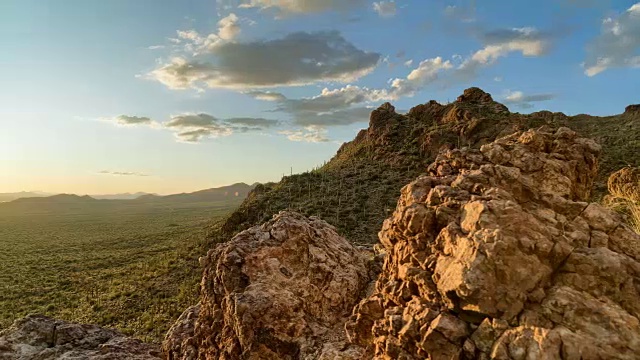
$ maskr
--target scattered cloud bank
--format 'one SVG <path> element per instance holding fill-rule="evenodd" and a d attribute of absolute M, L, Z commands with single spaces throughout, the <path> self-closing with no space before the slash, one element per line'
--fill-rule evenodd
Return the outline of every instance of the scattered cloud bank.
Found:
<path fill-rule="evenodd" d="M 308 14 L 329 11 L 346 11 L 363 6 L 368 2 L 365 0 L 241 0 L 239 6 L 241 8 L 274 9 L 285 15 L 290 14 Z M 228 3 L 228 0 L 220 0 L 217 2 Z"/>
<path fill-rule="evenodd" d="M 98 172 L 98 174 L 108 175 L 117 176 L 130 176 L 143 177 L 147 177 L 151 175 L 149 175 L 144 173 L 136 172 L 125 172 L 117 171 L 103 170 Z"/>
<path fill-rule="evenodd" d="M 290 115 L 294 125 L 323 127 L 346 125 L 368 121 L 370 110 L 372 109 L 359 105 L 363 103 L 380 102 L 388 96 L 385 90 L 375 90 L 351 85 L 339 89 L 331 90 L 326 88 L 318 95 L 313 97 L 296 99 L 290 99 L 279 93 L 253 91 L 246 94 L 257 99 L 276 102 L 276 107 L 271 112 L 280 112 Z"/>
<path fill-rule="evenodd" d="M 392 17 L 396 15 L 397 9 L 395 1 L 382 1 L 378 2 L 374 2 L 373 4 L 373 8 L 375 12 L 377 12 L 379 16 L 384 17 Z"/>
<path fill-rule="evenodd" d="M 186 113 L 178 115 L 172 116 L 170 120 L 162 125 L 173 131 L 178 141 L 190 143 L 196 143 L 206 138 L 217 138 L 231 135 L 236 132 L 255 132 L 277 126 L 279 121 L 261 118 L 243 118 L 219 119 L 211 115 L 204 113 Z"/>
<path fill-rule="evenodd" d="M 298 142 L 321 143 L 330 141 L 330 139 L 326 136 L 327 132 L 326 128 L 323 127 L 310 125 L 303 128 L 304 129 L 290 130 L 285 130 L 278 132 L 283 135 L 284 135 L 291 141 Z"/>
<path fill-rule="evenodd" d="M 356 80 L 374 70 L 381 58 L 380 54 L 361 50 L 348 41 L 338 31 L 310 32 L 296 32 L 279 39 L 239 43 L 214 40 L 213 45 L 208 44 L 207 39 L 194 32 L 179 34 L 181 39 L 189 40 L 187 47 L 197 52 L 205 50 L 206 54 L 192 58 L 175 57 L 151 72 L 148 76 L 173 89 L 182 89 L 207 87 L 214 88 L 247 89 L 282 86 L 298 86 L 331 81 L 346 83 Z"/>
<path fill-rule="evenodd" d="M 508 91 L 506 96 L 504 97 L 503 102 L 508 105 L 511 104 L 524 109 L 528 109 L 533 107 L 535 102 L 540 102 L 552 100 L 556 95 L 548 93 L 540 94 L 536 94 L 526 95 L 520 91 Z"/>
<path fill-rule="evenodd" d="M 179 142 L 196 143 L 207 138 L 215 138 L 227 136 L 237 133 L 258 132 L 281 125 L 280 121 L 271 119 L 248 117 L 240 117 L 225 119 L 219 119 L 209 114 L 203 113 L 185 113 L 171 116 L 169 120 L 162 123 L 156 122 L 147 117 L 140 117 L 123 115 L 113 118 L 104 118 L 99 120 L 107 121 L 117 126 L 146 126 L 156 129 L 164 129 L 172 131 Z"/>
<path fill-rule="evenodd" d="M 585 74 L 591 77 L 611 68 L 636 68 L 640 67 L 640 2 L 637 2 L 617 17 L 608 17 L 603 20 L 601 32 L 587 47 L 587 58 L 583 65 Z"/>

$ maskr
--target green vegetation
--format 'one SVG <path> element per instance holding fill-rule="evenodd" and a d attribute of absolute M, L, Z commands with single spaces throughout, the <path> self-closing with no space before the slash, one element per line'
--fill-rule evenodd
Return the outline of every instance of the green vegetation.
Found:
<path fill-rule="evenodd" d="M 0 329 L 7 327 L 15 320 L 31 313 L 41 313 L 52 317 L 115 328 L 146 341 L 160 341 L 168 329 L 184 309 L 197 302 L 201 272 L 198 260 L 212 245 L 204 239 L 204 223 L 227 213 L 241 202 L 242 197 L 231 197 L 223 201 L 179 202 L 172 204 L 165 202 L 150 203 L 131 201 L 102 201 L 66 195 L 55 198 L 0 204 Z"/>

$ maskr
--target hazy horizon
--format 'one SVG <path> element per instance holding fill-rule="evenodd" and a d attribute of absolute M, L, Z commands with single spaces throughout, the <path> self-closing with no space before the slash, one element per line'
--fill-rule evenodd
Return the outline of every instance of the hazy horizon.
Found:
<path fill-rule="evenodd" d="M 341 145 L 367 126 L 369 110 L 388 100 L 403 111 L 432 99 L 444 103 L 454 100 L 466 88 L 477 85 L 514 111 L 526 113 L 545 109 L 569 114 L 612 115 L 622 113 L 627 105 L 639 102 L 636 84 L 640 83 L 640 1 L 546 1 L 538 2 L 420 1 L 230 0 L 158 1 L 154 0 L 72 1 L 11 0 L 0 3 L 0 79 L 0 117 L 3 127 L 0 133 L 0 194 L 38 189 L 46 193 L 111 194 L 143 192 L 165 194 L 189 192 L 231 184 L 276 181 L 284 174 L 304 172 L 330 159 Z"/>

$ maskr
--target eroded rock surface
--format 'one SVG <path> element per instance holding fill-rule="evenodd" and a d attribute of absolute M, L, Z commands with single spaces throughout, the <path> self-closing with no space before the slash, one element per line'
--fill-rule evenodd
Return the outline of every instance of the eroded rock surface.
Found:
<path fill-rule="evenodd" d="M 443 152 L 423 175 L 404 188 L 393 217 L 385 221 L 379 237 L 388 254 L 374 292 L 356 307 L 346 329 L 350 340 L 371 352 L 376 359 L 638 359 L 640 349 L 640 238 L 600 205 L 587 203 L 596 173 L 600 146 L 591 140 L 579 138 L 569 129 L 561 128 L 553 133 L 542 129 L 517 133 L 500 139 L 477 150 L 462 149 Z"/>
<path fill-rule="evenodd" d="M 0 360 L 51 360 L 55 359 L 78 360 L 84 359 L 105 360 L 118 360 L 122 359 L 139 360 L 159 359 L 161 354 L 159 347 L 126 337 L 117 331 L 103 328 L 93 325 L 79 325 L 38 315 L 32 315 L 17 321 L 9 328 L 0 333 Z"/>
<path fill-rule="evenodd" d="M 370 280 L 369 265 L 371 254 L 356 248 L 339 235 L 331 225 L 317 218 L 308 218 L 292 212 L 281 212 L 266 224 L 249 229 L 239 234 L 232 240 L 213 249 L 202 262 L 205 268 L 202 283 L 202 296 L 196 319 L 193 311 L 185 313 L 168 335 L 164 345 L 165 353 L 169 359 L 333 359 L 348 355 L 354 359 L 361 358 L 361 348 L 348 349 L 343 326 Z M 191 329 L 188 319 L 191 315 L 194 321 Z"/>

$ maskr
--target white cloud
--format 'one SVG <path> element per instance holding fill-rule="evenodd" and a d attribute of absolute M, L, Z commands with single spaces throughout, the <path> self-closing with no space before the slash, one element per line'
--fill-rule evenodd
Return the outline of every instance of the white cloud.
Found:
<path fill-rule="evenodd" d="M 547 93 L 526 95 L 521 91 L 507 91 L 506 95 L 503 100 L 503 103 L 508 104 L 512 104 L 521 108 L 527 109 L 533 107 L 535 102 L 541 102 L 550 100 L 556 97 L 554 94 Z"/>
<path fill-rule="evenodd" d="M 422 61 L 417 68 L 411 71 L 405 79 L 398 78 L 391 80 L 391 90 L 389 98 L 394 99 L 405 96 L 413 96 L 418 91 L 422 89 L 427 85 L 437 79 L 439 73 L 445 70 L 451 69 L 453 66 L 450 61 L 444 61 L 440 56 Z"/>
<path fill-rule="evenodd" d="M 234 13 L 230 13 L 227 17 L 223 18 L 218 22 L 219 28 L 218 36 L 223 40 L 234 40 L 238 36 L 241 31 L 241 29 L 238 23 L 239 19 Z"/>
<path fill-rule="evenodd" d="M 525 28 L 516 28 L 499 30 L 482 34 L 482 39 L 485 44 L 485 47 L 477 51 L 459 65 L 456 70 L 456 75 L 463 80 L 468 80 L 476 77 L 478 69 L 492 65 L 501 57 L 507 56 L 510 52 L 519 52 L 524 56 L 529 56 L 533 57 L 545 55 L 548 52 L 550 45 L 549 39 L 552 35 L 540 32 L 534 28 L 527 27 Z"/>
<path fill-rule="evenodd" d="M 404 64 L 405 66 L 410 67 L 413 65 L 413 61 L 412 59 L 407 61 Z"/>
<path fill-rule="evenodd" d="M 326 136 L 327 132 L 325 128 L 318 126 L 307 126 L 302 129 L 292 130 L 288 130 L 280 131 L 279 133 L 286 136 L 290 141 L 316 143 L 328 142 L 331 140 Z"/>
<path fill-rule="evenodd" d="M 380 54 L 360 50 L 335 31 L 310 33 L 300 32 L 290 34 L 280 39 L 244 43 L 224 42 L 215 42 L 215 47 L 208 46 L 202 38 L 190 32 L 181 35 L 194 41 L 201 48 L 208 48 L 207 61 L 176 56 L 147 75 L 172 89 L 200 88 L 204 86 L 211 88 L 225 88 L 240 89 L 265 87 L 306 85 L 321 82 L 334 81 L 347 83 L 355 80 L 371 72 L 380 61 Z"/>
<path fill-rule="evenodd" d="M 373 9 L 377 12 L 379 16 L 384 17 L 391 17 L 395 15 L 396 15 L 397 10 L 395 1 L 382 1 L 378 2 L 374 2 L 373 5 Z"/>
<path fill-rule="evenodd" d="M 640 2 L 633 5 L 623 13 L 616 18 L 607 18 L 603 20 L 602 27 L 600 35 L 589 44 L 587 48 L 587 58 L 583 66 L 586 75 L 591 77 L 611 68 L 631 68 L 640 67 Z"/>
<path fill-rule="evenodd" d="M 284 14 L 304 14 L 315 13 L 334 10 L 335 11 L 344 11 L 365 5 L 367 1 L 363 0 L 243 0 L 239 6 L 243 8 L 254 8 L 267 9 L 272 8 L 277 10 Z"/>

